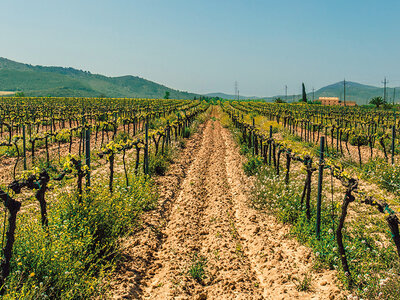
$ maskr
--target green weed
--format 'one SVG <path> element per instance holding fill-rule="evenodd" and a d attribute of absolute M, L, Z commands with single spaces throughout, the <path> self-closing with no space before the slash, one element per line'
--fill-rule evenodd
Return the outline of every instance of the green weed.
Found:
<path fill-rule="evenodd" d="M 206 272 L 205 271 L 207 260 L 204 256 L 199 256 L 197 252 L 193 257 L 192 262 L 192 264 L 189 270 L 189 273 L 191 277 L 200 283 L 201 283 L 206 276 Z"/>

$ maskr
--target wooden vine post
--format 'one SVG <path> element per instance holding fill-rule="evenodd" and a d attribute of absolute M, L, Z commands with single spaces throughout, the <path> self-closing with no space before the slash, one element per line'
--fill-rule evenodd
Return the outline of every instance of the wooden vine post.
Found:
<path fill-rule="evenodd" d="M 87 188 L 90 187 L 91 183 L 90 172 L 91 159 L 90 155 L 90 128 L 87 128 L 85 134 L 85 140 L 86 144 L 85 149 L 85 162 L 88 168 L 86 176 L 86 186 Z"/>
<path fill-rule="evenodd" d="M 22 125 L 23 133 L 23 166 L 24 170 L 27 170 L 26 153 L 26 129 L 25 124 Z"/>
<path fill-rule="evenodd" d="M 3 250 L 3 257 L 1 263 L 0 286 L 0 295 L 4 293 L 4 286 L 6 278 L 10 275 L 10 265 L 12 254 L 13 245 L 15 241 L 15 235 L 17 214 L 21 206 L 21 202 L 15 200 L 2 190 L 0 188 L 0 197 L 4 204 L 4 205 L 9 212 L 8 223 L 8 227 L 6 235 L 6 244 Z"/>
<path fill-rule="evenodd" d="M 284 150 L 280 148 L 282 147 L 278 146 L 277 160 L 276 169 L 276 175 L 279 176 L 280 174 L 280 159 L 281 155 Z"/>
<path fill-rule="evenodd" d="M 272 147 L 272 125 L 270 125 L 269 135 L 269 139 L 268 146 L 269 147 L 268 152 L 269 153 L 268 158 L 268 164 L 271 165 L 271 161 Z"/>
<path fill-rule="evenodd" d="M 336 152 L 339 153 L 339 127 L 337 127 L 336 130 Z"/>
<path fill-rule="evenodd" d="M 286 152 L 286 167 L 285 182 L 286 186 L 289 182 L 290 167 L 291 163 L 292 155 L 291 149 L 287 149 Z"/>
<path fill-rule="evenodd" d="M 129 181 L 126 165 L 125 159 L 126 153 L 126 149 L 124 146 L 122 150 L 123 152 L 123 163 L 125 178 L 127 188 L 129 185 Z"/>
<path fill-rule="evenodd" d="M 317 202 L 316 223 L 316 236 L 318 240 L 320 237 L 321 218 L 321 214 L 322 194 L 323 172 L 324 166 L 324 153 L 325 137 L 321 135 L 320 146 L 320 153 L 319 168 L 318 181 Z"/>
<path fill-rule="evenodd" d="M 252 147 L 253 155 L 255 155 L 255 131 L 254 133 L 255 127 L 255 120 L 253 117 L 252 122 L 253 127 L 252 130 L 253 128 L 252 141 Z"/>
<path fill-rule="evenodd" d="M 148 175 L 149 173 L 149 161 L 148 154 L 149 156 L 148 149 L 148 118 L 146 118 L 145 131 L 145 141 L 144 158 L 144 171 L 145 175 Z"/>
<path fill-rule="evenodd" d="M 134 144 L 136 151 L 136 155 L 135 170 L 135 174 L 137 174 L 139 168 L 140 158 L 140 152 L 141 148 L 138 142 Z"/>
<path fill-rule="evenodd" d="M 166 136 L 166 146 L 168 146 L 170 141 L 170 127 L 169 120 L 167 120 Z M 165 112 L 164 113 L 165 115 Z"/>
<path fill-rule="evenodd" d="M 46 164 L 49 168 L 50 164 L 49 148 L 48 141 L 48 135 L 45 136 L 45 140 L 46 156 Z"/>
<path fill-rule="evenodd" d="M 109 158 L 109 167 L 110 171 L 109 184 L 109 190 L 112 195 L 113 191 L 113 187 L 114 169 L 114 163 L 115 155 L 113 151 L 112 151 L 107 155 L 109 155 L 108 160 Z"/>
<path fill-rule="evenodd" d="M 357 135 L 357 146 L 359 158 L 360 169 L 362 166 L 362 160 L 361 151 L 360 147 L 362 142 L 362 138 L 361 135 Z"/>
<path fill-rule="evenodd" d="M 391 162 L 393 166 L 394 164 L 394 160 L 395 144 L 395 138 L 396 134 L 395 127 L 393 124 L 392 129 L 392 135 L 391 152 Z"/>

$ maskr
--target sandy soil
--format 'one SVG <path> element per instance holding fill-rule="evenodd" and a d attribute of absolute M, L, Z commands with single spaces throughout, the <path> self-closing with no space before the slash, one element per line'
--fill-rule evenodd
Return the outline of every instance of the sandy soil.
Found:
<path fill-rule="evenodd" d="M 123 249 L 125 259 L 121 262 L 114 281 L 111 285 L 112 298 L 121 299 L 340 299 L 343 295 L 335 280 L 335 273 L 331 271 L 322 271 L 318 272 L 313 269 L 313 256 L 310 250 L 287 237 L 290 228 L 281 224 L 273 217 L 252 208 L 249 203 L 248 190 L 252 180 L 245 176 L 242 170 L 242 159 L 229 131 L 221 126 L 217 118 L 215 121 L 209 120 L 202 131 L 189 142 L 180 159 L 171 169 L 166 176 L 158 180 L 161 190 L 160 205 L 158 209 L 145 216 L 143 229 L 124 242 Z M 204 268 L 206 276 L 201 280 L 195 280 L 189 273 L 195 256 L 205 258 Z M 311 277 L 311 288 L 307 291 L 298 291 L 296 284 L 307 274 Z M 213 111 L 214 116 L 218 118 L 218 111 Z"/>

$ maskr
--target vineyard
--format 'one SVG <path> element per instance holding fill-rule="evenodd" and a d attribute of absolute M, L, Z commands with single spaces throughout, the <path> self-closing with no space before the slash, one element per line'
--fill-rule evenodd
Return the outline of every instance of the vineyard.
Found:
<path fill-rule="evenodd" d="M 398 137 L 399 126 L 395 113 L 382 111 L 369 111 L 358 108 L 338 108 L 334 107 L 233 102 L 225 105 L 224 110 L 228 113 L 237 133 L 242 153 L 249 155 L 248 173 L 253 173 L 264 163 L 267 167 L 261 171 L 267 177 L 259 177 L 253 200 L 258 207 L 267 207 L 276 214 L 281 221 L 292 224 L 292 233 L 315 250 L 321 263 L 339 271 L 339 277 L 348 288 L 357 290 L 357 294 L 372 299 L 397 299 L 399 292 L 398 281 L 400 250 L 399 221 L 397 214 L 399 207 L 399 178 L 398 157 L 399 141 Z"/>
<path fill-rule="evenodd" d="M 213 104 L 198 100 L 69 98 L 26 98 L 4 97 L 0 99 L 0 195 L 3 205 L 0 293 L 4 299 L 85 299 L 89 298 L 198 299 L 343 299 L 398 299 L 400 294 L 399 276 L 400 268 L 399 200 L 400 170 L 400 121 L 393 112 L 352 107 L 335 107 L 301 104 L 279 104 L 245 101 L 224 101 Z"/>
<path fill-rule="evenodd" d="M 189 137 L 197 118 L 209 107 L 200 101 L 120 99 L 97 99 L 1 98 L 0 130 L 1 142 L 0 146 L 2 170 L 0 195 L 4 205 L 4 221 L 1 227 L 2 233 L 1 294 L 6 298 L 84 298 L 96 292 L 94 288 L 100 286 L 97 278 L 112 267 L 108 261 L 115 259 L 118 236 L 136 226 L 140 212 L 151 209 L 155 204 L 157 193 L 152 186 L 151 174 L 163 175 L 176 150 L 184 144 L 184 138 Z M 33 218 L 38 212 L 40 217 L 39 223 Z"/>

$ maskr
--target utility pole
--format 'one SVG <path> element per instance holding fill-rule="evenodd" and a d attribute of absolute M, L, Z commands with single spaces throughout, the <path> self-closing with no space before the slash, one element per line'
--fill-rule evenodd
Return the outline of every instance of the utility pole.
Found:
<path fill-rule="evenodd" d="M 344 78 L 343 85 L 344 91 L 343 92 L 344 106 L 346 106 L 346 81 Z"/>
<path fill-rule="evenodd" d="M 235 98 L 237 98 L 238 94 L 238 84 L 236 80 L 234 84 L 235 90 Z"/>
<path fill-rule="evenodd" d="M 312 99 L 313 103 L 315 99 L 314 94 L 315 90 L 313 86 L 312 91 L 312 96 L 313 94 Z"/>
<path fill-rule="evenodd" d="M 386 104 L 386 87 L 387 83 L 389 83 L 386 79 L 386 77 L 385 77 L 383 82 L 382 82 L 384 85 L 384 101 Z"/>
<path fill-rule="evenodd" d="M 238 102 L 240 100 L 239 89 L 237 94 L 238 100 L 237 98 Z"/>
<path fill-rule="evenodd" d="M 394 88 L 393 91 L 393 106 L 395 103 L 395 98 L 396 92 L 396 88 Z"/>
<path fill-rule="evenodd" d="M 287 102 L 287 85 L 285 85 L 285 102 Z"/>

